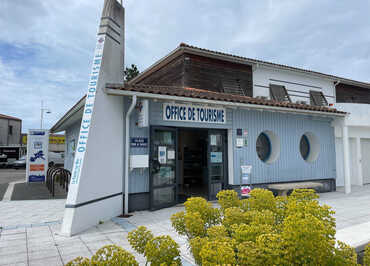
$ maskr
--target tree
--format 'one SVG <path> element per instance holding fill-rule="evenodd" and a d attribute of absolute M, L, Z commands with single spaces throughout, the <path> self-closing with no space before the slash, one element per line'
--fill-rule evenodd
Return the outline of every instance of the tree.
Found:
<path fill-rule="evenodd" d="M 128 82 L 134 78 L 140 73 L 136 65 L 132 63 L 130 68 L 126 67 L 126 69 L 124 71 L 124 81 L 127 82 Z"/>

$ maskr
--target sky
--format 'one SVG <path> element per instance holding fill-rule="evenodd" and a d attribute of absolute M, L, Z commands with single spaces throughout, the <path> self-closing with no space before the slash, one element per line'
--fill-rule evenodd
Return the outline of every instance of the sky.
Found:
<path fill-rule="evenodd" d="M 361 81 L 370 82 L 370 0 L 355 1 L 263 0 L 123 0 L 126 11 L 126 36 L 125 66 L 136 64 L 141 72 L 177 47 L 182 42 L 199 47 L 282 64 L 309 69 Z M 23 120 L 23 133 L 32 128 L 40 128 L 40 109 L 41 101 L 51 110 L 51 114 L 44 114 L 44 128 L 50 128 L 85 94 L 91 67 L 96 38 L 96 34 L 104 0 L 0 0 L 0 113 L 18 117 Z"/>

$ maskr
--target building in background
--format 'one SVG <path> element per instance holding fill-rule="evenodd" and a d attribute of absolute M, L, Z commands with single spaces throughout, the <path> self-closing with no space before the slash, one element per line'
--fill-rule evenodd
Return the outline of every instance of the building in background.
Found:
<path fill-rule="evenodd" d="M 50 134 L 49 137 L 49 152 L 61 153 L 65 151 L 65 135 L 63 134 Z M 27 146 L 27 134 L 22 134 L 22 144 L 23 146 Z"/>
<path fill-rule="evenodd" d="M 26 149 L 22 148 L 21 140 L 22 120 L 18 118 L 2 114 L 0 114 L 0 167 L 7 167 L 9 162 L 12 162 L 19 159 L 23 155 Z"/>
<path fill-rule="evenodd" d="M 18 118 L 2 114 L 0 114 L 0 146 L 20 146 L 21 144 L 21 136 L 22 124 L 22 120 Z"/>

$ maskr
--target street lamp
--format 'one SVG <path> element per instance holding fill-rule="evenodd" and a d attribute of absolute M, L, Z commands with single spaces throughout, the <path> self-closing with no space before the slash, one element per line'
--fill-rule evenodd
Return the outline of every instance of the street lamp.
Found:
<path fill-rule="evenodd" d="M 46 114 L 50 114 L 51 112 L 49 108 L 43 106 L 43 101 L 41 101 L 41 107 L 40 111 L 41 110 L 40 125 L 40 129 L 43 129 L 43 120 L 44 112 L 46 112 Z"/>

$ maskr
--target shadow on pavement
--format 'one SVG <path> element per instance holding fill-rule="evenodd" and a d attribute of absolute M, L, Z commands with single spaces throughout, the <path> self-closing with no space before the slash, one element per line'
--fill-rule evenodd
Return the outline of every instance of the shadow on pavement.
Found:
<path fill-rule="evenodd" d="M 45 184 L 46 183 L 19 183 L 14 185 L 14 189 L 11 198 L 11 200 L 29 200 L 52 199 L 64 199 L 67 197 L 67 193 L 62 188 L 57 185 L 55 187 L 55 197 L 52 197 L 51 193 L 50 193 Z M 0 190 L 1 192 L 1 187 Z"/>

